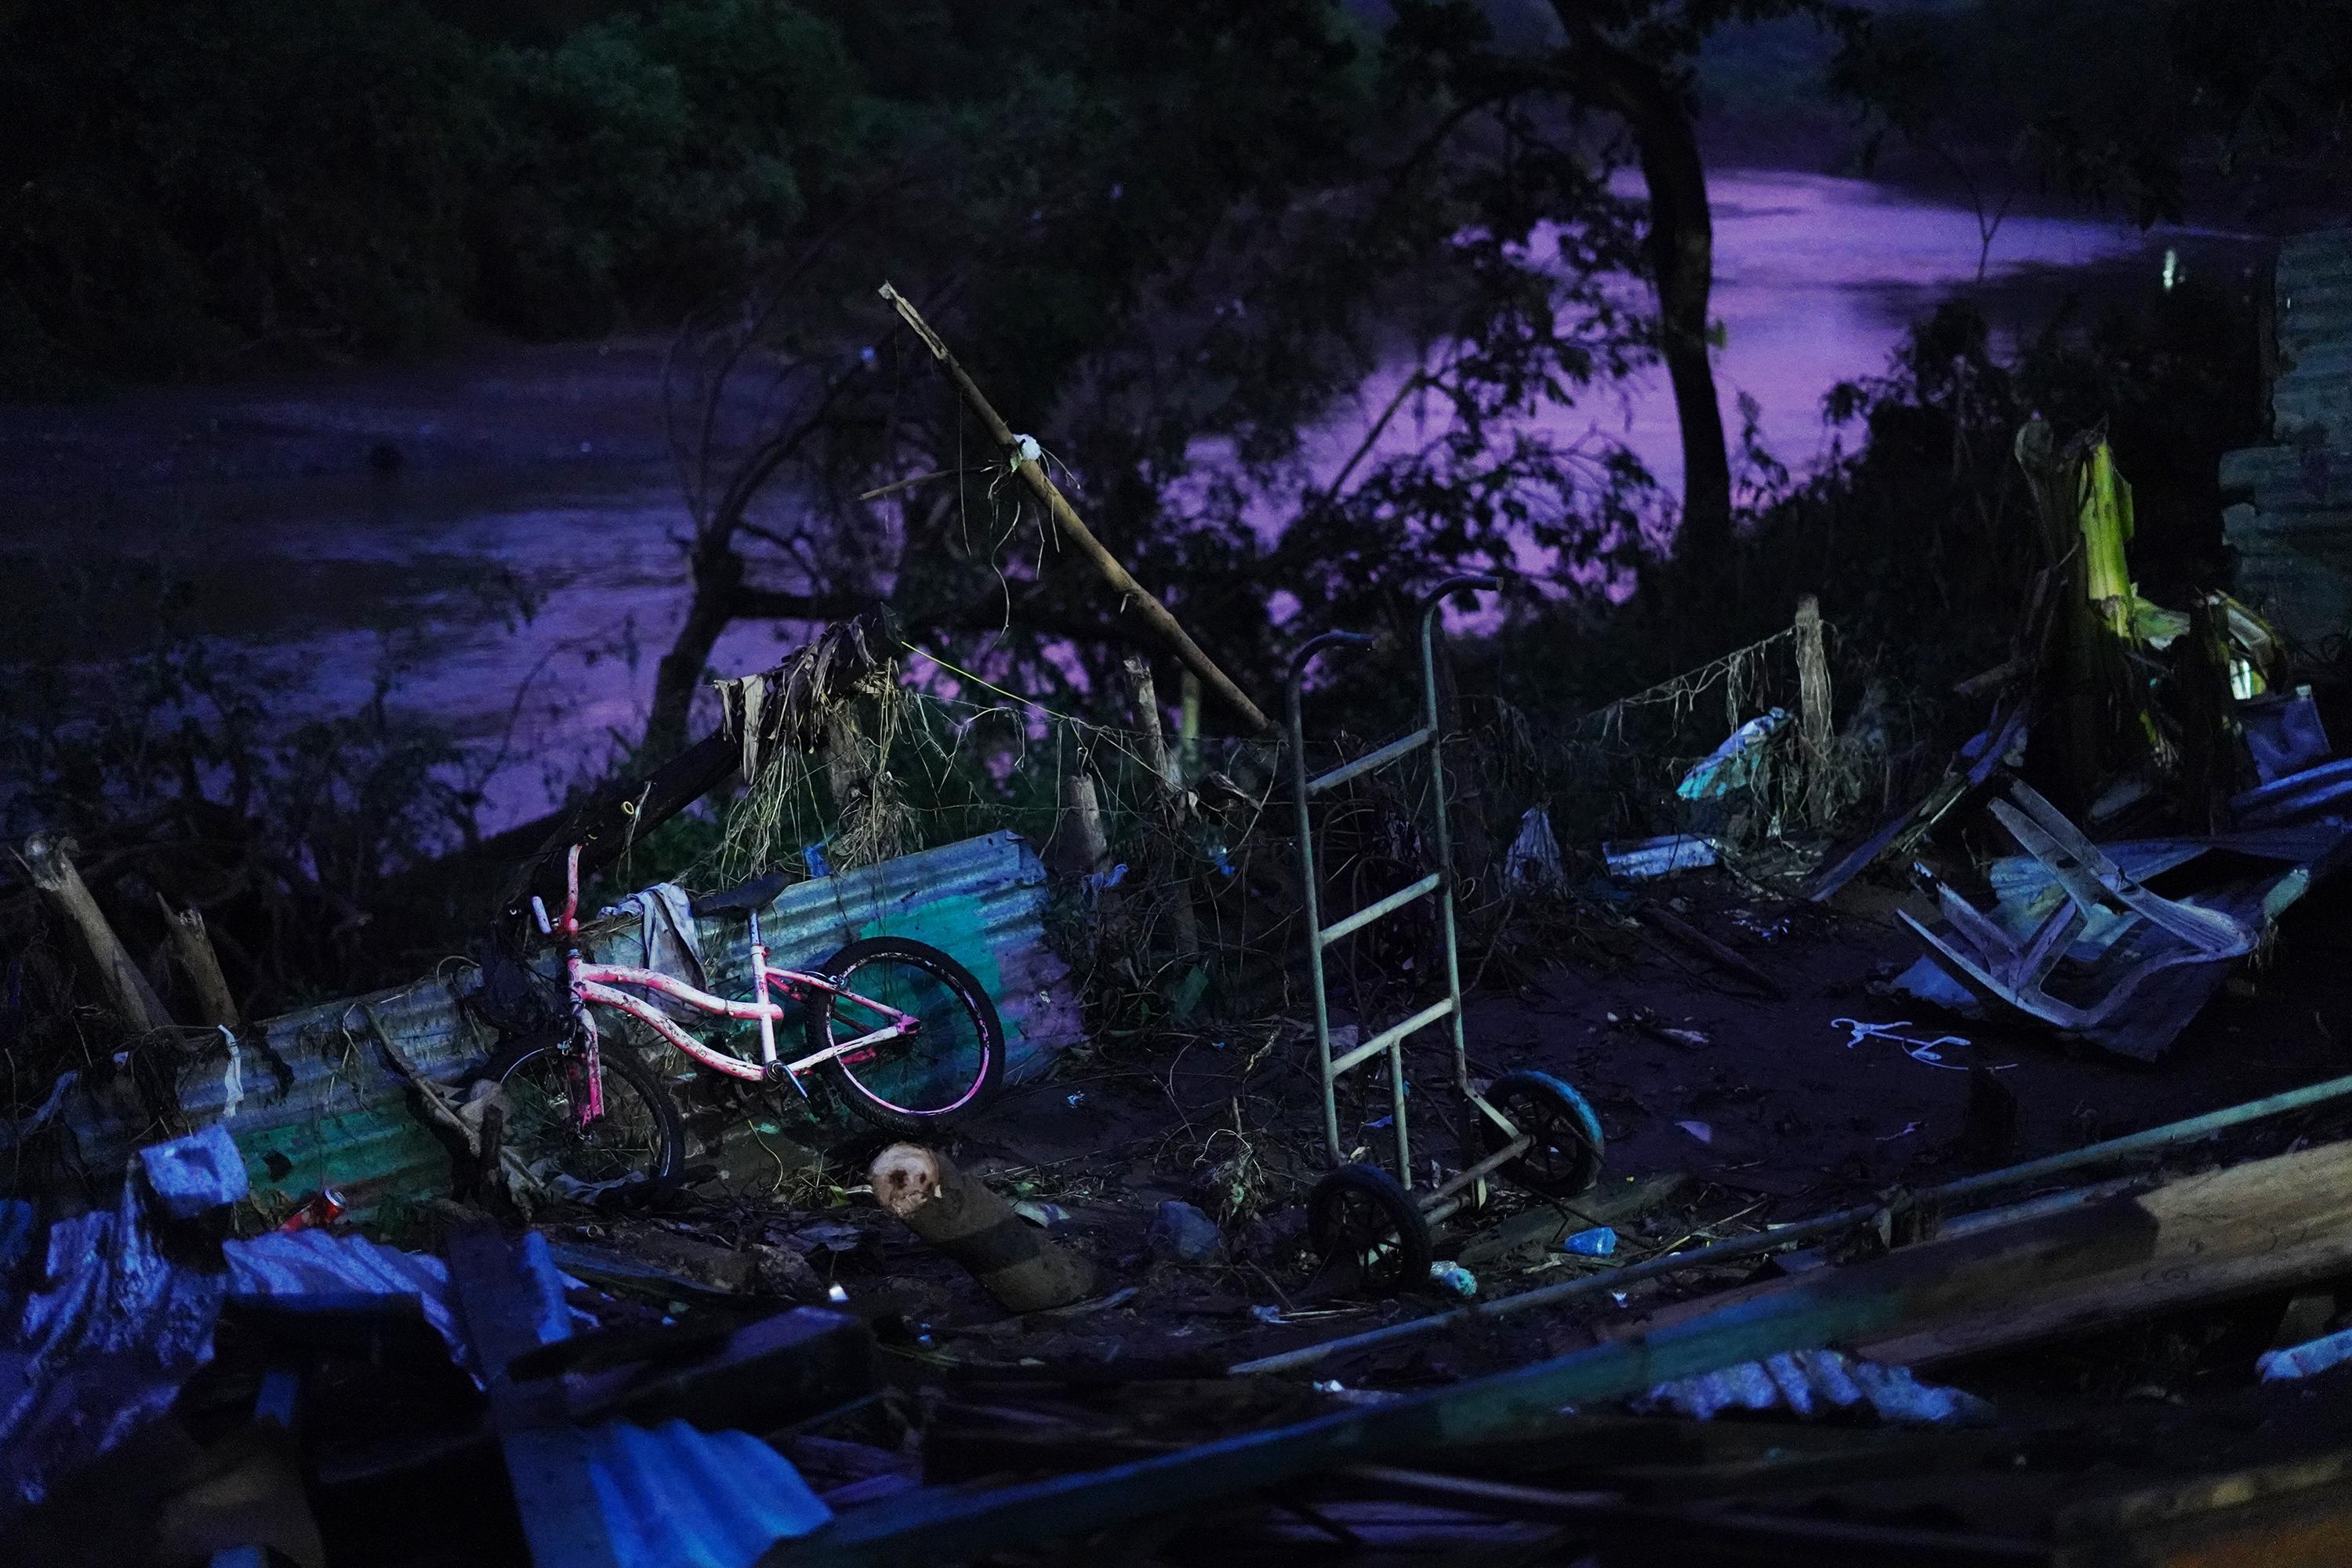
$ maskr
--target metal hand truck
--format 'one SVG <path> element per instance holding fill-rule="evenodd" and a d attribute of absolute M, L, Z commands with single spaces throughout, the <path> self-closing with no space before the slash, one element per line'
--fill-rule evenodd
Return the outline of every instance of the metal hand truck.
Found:
<path fill-rule="evenodd" d="M 1335 1168 L 1313 1188 L 1308 1204 L 1309 1239 L 1327 1258 L 1352 1258 L 1366 1286 L 1399 1290 L 1427 1281 L 1434 1252 L 1433 1230 L 1481 1196 L 1484 1179 L 1498 1172 L 1537 1194 L 1565 1200 L 1587 1191 L 1601 1174 L 1604 1139 L 1593 1110 L 1575 1089 L 1550 1074 L 1519 1070 L 1496 1079 L 1482 1093 L 1471 1081 L 1464 1028 L 1454 904 L 1454 879 L 1441 745 L 1435 647 L 1444 600 L 1459 590 L 1499 588 L 1491 576 L 1456 576 L 1426 592 L 1419 604 L 1423 718 L 1419 729 L 1377 750 L 1310 778 L 1306 762 L 1301 688 L 1308 666 L 1327 647 L 1370 645 L 1371 637 L 1339 630 L 1319 634 L 1297 651 L 1286 684 L 1286 711 L 1307 932 L 1308 965 L 1327 1140 Z M 1325 927 L 1309 802 L 1316 796 L 1400 762 L 1425 746 L 1429 752 L 1429 826 L 1436 867 L 1420 879 Z M 1324 954 L 1333 944 L 1433 894 L 1439 907 L 1446 994 L 1334 1057 Z M 1408 1123 L 1404 1040 L 1442 1020 L 1452 1029 L 1455 1085 L 1471 1109 L 1483 1156 L 1416 1194 Z M 1395 1174 L 1372 1163 L 1351 1163 L 1339 1131 L 1337 1084 L 1342 1075 L 1377 1058 L 1389 1065 Z"/>

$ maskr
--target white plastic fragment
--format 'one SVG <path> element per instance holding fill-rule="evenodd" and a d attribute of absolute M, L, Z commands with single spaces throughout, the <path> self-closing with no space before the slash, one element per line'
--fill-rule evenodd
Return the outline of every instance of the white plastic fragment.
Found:
<path fill-rule="evenodd" d="M 1611 876 L 1629 879 L 1645 879 L 1718 863 L 1719 845 L 1711 837 L 1689 835 L 1670 835 L 1648 839 L 1603 842 L 1601 848 Z"/>
<path fill-rule="evenodd" d="M 2261 1380 L 2267 1383 L 2305 1378 L 2352 1360 L 2352 1327 L 2292 1347 L 2265 1352 L 2258 1358 L 2255 1365 Z"/>

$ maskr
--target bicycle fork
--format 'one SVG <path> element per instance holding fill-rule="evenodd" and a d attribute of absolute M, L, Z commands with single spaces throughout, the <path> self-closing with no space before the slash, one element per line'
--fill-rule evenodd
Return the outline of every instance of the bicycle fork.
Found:
<path fill-rule="evenodd" d="M 769 953 L 761 932 L 758 910 L 748 910 L 750 948 L 754 986 L 754 998 L 759 1006 L 760 1048 L 763 1071 L 770 1082 L 780 1076 L 788 1079 L 805 1100 L 809 1095 L 798 1074 L 787 1068 L 779 1071 L 779 1056 L 774 1033 L 774 1010 L 771 1005 L 771 990 L 769 979 Z"/>
<path fill-rule="evenodd" d="M 602 1087 L 600 1037 L 592 1012 L 582 995 L 580 971 L 583 959 L 577 946 L 567 949 L 566 961 L 575 1032 L 581 1048 L 576 1054 L 568 1054 L 567 1069 L 585 1081 L 573 1083 L 572 1098 L 577 1126 L 583 1131 L 604 1116 Z"/>

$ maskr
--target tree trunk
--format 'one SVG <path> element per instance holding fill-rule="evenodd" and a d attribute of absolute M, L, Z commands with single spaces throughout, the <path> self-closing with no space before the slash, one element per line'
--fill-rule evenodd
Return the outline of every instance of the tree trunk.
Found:
<path fill-rule="evenodd" d="M 702 681 L 717 641 L 735 617 L 745 571 L 741 561 L 721 535 L 715 546 L 708 541 L 698 546 L 693 563 L 693 593 L 688 612 L 670 650 L 661 658 L 656 669 L 652 704 L 642 749 L 646 757 L 667 757 L 685 749 L 694 694 Z"/>
<path fill-rule="evenodd" d="M 1633 134 L 1651 202 L 1646 247 L 1660 311 L 1660 346 L 1675 395 L 1684 458 L 1684 516 L 1675 553 L 1687 564 L 1718 558 L 1731 540 L 1731 491 L 1727 452 L 1710 359 L 1708 313 L 1712 279 L 1712 230 L 1705 172 L 1691 110 L 1679 84 L 1663 69 L 1604 39 L 1581 15 L 1581 0 L 1552 0 L 1570 39 L 1561 56 L 1573 81 L 1623 119 Z"/>

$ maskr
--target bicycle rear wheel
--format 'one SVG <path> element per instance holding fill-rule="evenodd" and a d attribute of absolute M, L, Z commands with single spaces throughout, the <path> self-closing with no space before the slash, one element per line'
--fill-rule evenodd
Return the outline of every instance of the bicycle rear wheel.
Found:
<path fill-rule="evenodd" d="M 942 952 L 912 940 L 882 936 L 851 942 L 820 967 L 845 993 L 812 1002 L 807 1010 L 808 1047 L 813 1053 L 884 1028 L 891 1019 L 866 1004 L 869 1001 L 917 1017 L 920 1026 L 914 1033 L 828 1058 L 822 1070 L 851 1111 L 872 1125 L 895 1132 L 916 1133 L 951 1126 L 986 1106 L 1001 1085 L 1004 1051 L 1000 1016 L 979 980 Z"/>
<path fill-rule="evenodd" d="M 681 1118 L 665 1087 L 638 1054 L 624 1041 L 605 1040 L 598 1050 L 604 1114 L 583 1129 L 573 1109 L 585 1091 L 585 1063 L 580 1053 L 564 1049 L 561 1037 L 544 1036 L 520 1041 L 495 1056 L 483 1076 L 499 1086 L 506 1102 L 503 1145 L 536 1177 L 561 1196 L 584 1196 L 626 1184 L 672 1179 L 682 1168 L 684 1138 Z"/>

